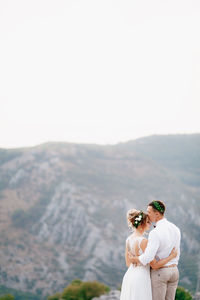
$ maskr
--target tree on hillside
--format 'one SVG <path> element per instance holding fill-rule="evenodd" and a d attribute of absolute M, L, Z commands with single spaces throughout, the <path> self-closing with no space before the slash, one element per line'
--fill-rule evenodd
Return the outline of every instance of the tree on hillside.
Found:
<path fill-rule="evenodd" d="M 57 300 L 61 299 L 61 293 L 57 293 L 53 295 L 48 297 L 48 300 Z"/>
<path fill-rule="evenodd" d="M 96 281 L 92 282 L 84 282 L 81 289 L 82 295 L 84 300 L 90 300 L 95 297 L 99 297 L 101 295 L 109 292 L 109 288 L 103 284 L 100 283 Z"/>
<path fill-rule="evenodd" d="M 190 293 L 182 287 L 178 287 L 176 291 L 176 293 L 175 300 L 192 300 L 192 297 Z"/>
<path fill-rule="evenodd" d="M 99 297 L 101 295 L 109 292 L 109 287 L 103 284 L 96 281 L 94 281 L 82 282 L 82 281 L 78 279 L 73 281 L 72 280 L 71 284 L 66 287 L 63 292 L 61 298 L 67 300 L 90 300 L 95 297 Z"/>
<path fill-rule="evenodd" d="M 1 296 L 0 295 L 0 300 L 14 300 L 14 296 L 9 294 Z"/>

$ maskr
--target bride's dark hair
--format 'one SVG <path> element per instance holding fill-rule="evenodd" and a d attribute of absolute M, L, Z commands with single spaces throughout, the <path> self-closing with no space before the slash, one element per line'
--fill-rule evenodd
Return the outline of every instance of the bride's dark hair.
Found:
<path fill-rule="evenodd" d="M 132 209 L 127 212 L 127 218 L 128 226 L 133 228 L 137 228 L 140 225 L 145 226 L 148 218 L 148 215 L 142 211 L 139 211 L 135 209 Z"/>

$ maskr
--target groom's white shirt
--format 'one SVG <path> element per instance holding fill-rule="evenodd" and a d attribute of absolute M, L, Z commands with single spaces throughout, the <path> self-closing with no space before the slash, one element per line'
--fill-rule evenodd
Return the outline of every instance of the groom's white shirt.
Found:
<path fill-rule="evenodd" d="M 156 223 L 156 228 L 153 229 L 149 234 L 148 242 L 147 247 L 144 253 L 140 256 L 139 257 L 140 262 L 144 265 L 145 265 L 151 262 L 154 258 L 158 259 L 162 259 L 168 257 L 171 251 L 174 247 L 178 250 L 178 255 L 166 264 L 167 265 L 178 264 L 178 262 L 180 255 L 180 242 L 181 236 L 179 228 L 177 226 L 170 222 L 165 218 L 163 218 Z"/>

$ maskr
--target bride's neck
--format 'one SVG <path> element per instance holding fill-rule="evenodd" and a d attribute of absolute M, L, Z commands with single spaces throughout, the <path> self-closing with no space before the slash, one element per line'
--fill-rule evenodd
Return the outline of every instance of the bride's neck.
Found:
<path fill-rule="evenodd" d="M 134 233 L 135 236 L 142 236 L 144 234 L 144 230 L 142 230 L 136 229 Z"/>

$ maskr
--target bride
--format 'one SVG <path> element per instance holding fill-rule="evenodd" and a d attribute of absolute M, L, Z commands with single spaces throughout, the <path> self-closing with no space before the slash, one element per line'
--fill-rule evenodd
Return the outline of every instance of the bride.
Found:
<path fill-rule="evenodd" d="M 132 264 L 129 258 L 130 253 L 133 255 L 138 256 L 142 254 L 145 250 L 147 245 L 148 240 L 143 236 L 145 232 L 150 229 L 151 223 L 146 213 L 133 209 L 128 211 L 127 216 L 128 225 L 134 230 L 132 234 L 127 238 L 126 243 L 126 250 L 125 254 L 126 264 L 128 269 L 123 278 L 121 292 L 120 300 L 152 300 L 151 282 L 150 273 L 150 266 L 154 269 L 159 269 L 173 258 L 177 256 L 177 252 L 173 249 L 168 257 L 157 261 L 155 259 L 148 265 L 144 266 L 140 264 Z"/>

